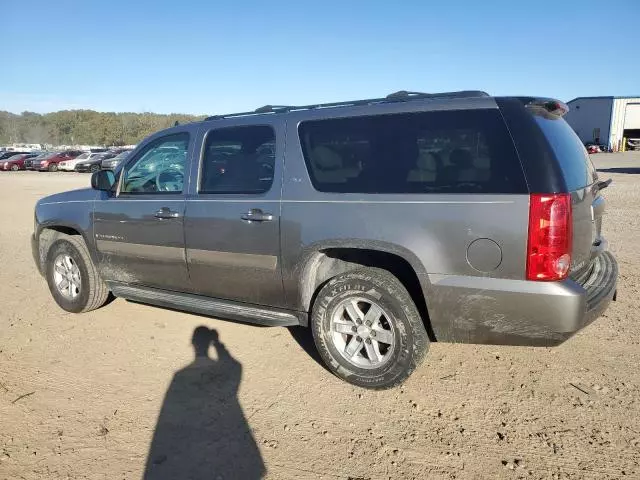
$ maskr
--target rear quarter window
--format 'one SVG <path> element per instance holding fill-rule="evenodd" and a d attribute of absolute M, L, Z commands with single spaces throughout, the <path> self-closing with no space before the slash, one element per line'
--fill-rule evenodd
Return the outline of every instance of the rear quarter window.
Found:
<path fill-rule="evenodd" d="M 574 131 L 564 119 L 534 112 L 534 118 L 550 145 L 554 153 L 564 177 L 568 191 L 575 191 L 592 184 L 597 179 L 597 173 L 584 146 Z"/>
<path fill-rule="evenodd" d="M 483 109 L 395 114 L 303 121 L 299 127 L 299 135 L 306 164 L 314 188 L 322 192 L 371 193 L 527 193 L 527 187 L 517 153 L 499 112 L 495 109 Z"/>

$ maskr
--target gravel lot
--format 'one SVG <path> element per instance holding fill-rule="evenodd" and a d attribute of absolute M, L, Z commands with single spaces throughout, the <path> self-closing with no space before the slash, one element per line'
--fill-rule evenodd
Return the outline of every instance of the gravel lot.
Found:
<path fill-rule="evenodd" d="M 88 185 L 90 176 L 71 173 L 0 172 L 0 203 L 3 212 L 0 239 L 0 479 L 111 479 L 156 478 L 248 478 L 261 472 L 273 479 L 502 478 L 640 478 L 640 326 L 638 322 L 640 303 L 640 153 L 594 155 L 602 178 L 613 177 L 614 183 L 604 192 L 609 204 L 603 227 L 621 267 L 618 301 L 598 321 L 558 348 L 536 348 L 433 344 L 426 361 L 403 387 L 379 393 L 355 388 L 333 377 L 315 360 L 306 331 L 256 327 L 185 314 L 117 300 L 99 310 L 83 315 L 66 314 L 55 305 L 31 258 L 29 236 L 33 227 L 33 205 L 43 195 Z M 194 361 L 193 335 L 199 325 L 215 328 L 226 349 L 210 349 L 212 358 Z M 244 470 L 229 470 L 229 463 L 241 456 Z"/>

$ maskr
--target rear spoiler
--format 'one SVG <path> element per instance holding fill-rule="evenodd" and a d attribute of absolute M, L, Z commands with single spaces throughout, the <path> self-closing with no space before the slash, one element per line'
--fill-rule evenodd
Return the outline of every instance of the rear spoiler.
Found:
<path fill-rule="evenodd" d="M 515 97 L 528 109 L 533 110 L 534 113 L 545 116 L 550 116 L 554 118 L 559 118 L 564 116 L 569 110 L 569 106 L 563 102 L 556 99 L 544 97 L 526 97 L 523 96 L 519 97 Z"/>
<path fill-rule="evenodd" d="M 569 110 L 569 106 L 566 104 L 558 100 L 549 98 L 530 98 L 525 100 L 525 107 L 532 109 L 539 113 L 543 113 L 557 117 L 563 117 Z"/>

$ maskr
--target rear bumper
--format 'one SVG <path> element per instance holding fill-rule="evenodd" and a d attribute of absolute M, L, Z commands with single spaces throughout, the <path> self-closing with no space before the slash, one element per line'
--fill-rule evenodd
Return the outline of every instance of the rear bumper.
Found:
<path fill-rule="evenodd" d="M 541 282 L 461 276 L 429 275 L 431 285 L 426 293 L 431 323 L 436 340 L 465 343 L 553 346 L 561 343 L 592 322 L 604 312 L 616 294 L 618 270 L 617 262 L 609 252 L 602 252 L 594 261 L 593 271 L 582 285 L 568 279 L 561 282 Z"/>

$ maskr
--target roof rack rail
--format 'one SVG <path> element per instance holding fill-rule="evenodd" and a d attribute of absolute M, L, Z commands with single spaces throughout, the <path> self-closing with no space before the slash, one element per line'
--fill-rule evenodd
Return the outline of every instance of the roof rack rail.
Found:
<path fill-rule="evenodd" d="M 208 116 L 205 121 L 229 118 L 255 115 L 277 113 L 284 113 L 301 110 L 308 110 L 337 107 L 342 106 L 356 106 L 423 99 L 486 97 L 490 95 L 483 91 L 466 91 L 435 93 L 426 93 L 401 90 L 390 94 L 382 98 L 366 99 L 347 101 L 295 106 L 271 105 L 267 105 L 260 107 L 253 111 L 219 115 Z"/>
<path fill-rule="evenodd" d="M 255 110 L 254 113 L 275 113 L 283 110 L 287 110 L 295 107 L 290 106 L 276 105 L 275 105 L 267 105 L 260 107 Z"/>
<path fill-rule="evenodd" d="M 485 97 L 489 96 L 487 92 L 471 90 L 467 91 L 460 91 L 436 93 L 431 93 L 415 92 L 403 90 L 394 92 L 384 97 L 389 100 L 404 100 L 426 98 L 458 98 L 481 97 Z"/>

